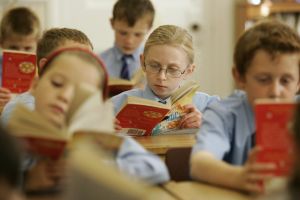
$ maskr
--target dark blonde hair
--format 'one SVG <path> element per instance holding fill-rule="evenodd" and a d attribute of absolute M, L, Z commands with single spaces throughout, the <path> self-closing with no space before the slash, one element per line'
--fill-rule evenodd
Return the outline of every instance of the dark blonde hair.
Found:
<path fill-rule="evenodd" d="M 118 20 L 127 22 L 127 24 L 131 27 L 133 27 L 137 21 L 143 17 L 148 15 L 150 17 L 149 20 L 149 28 L 151 28 L 153 23 L 155 12 L 155 10 L 150 0 L 118 0 L 114 6 L 112 20 Z"/>
<path fill-rule="evenodd" d="M 255 55 L 258 50 L 263 50 L 270 54 L 274 59 L 277 54 L 293 53 L 300 53 L 300 39 L 298 34 L 289 26 L 277 21 L 273 20 L 268 20 L 266 21 L 262 21 L 246 31 L 239 39 L 235 46 L 234 59 L 235 66 L 238 72 L 241 76 L 245 76 L 246 73 Z"/>
<path fill-rule="evenodd" d="M 186 52 L 188 59 L 191 65 L 194 61 L 194 53 L 192 36 L 188 33 L 188 31 L 180 27 L 173 25 L 162 25 L 157 28 L 151 33 L 146 42 L 144 49 L 144 56 L 146 57 L 148 51 L 152 46 L 161 45 L 169 45 L 176 46 L 181 48 Z"/>
<path fill-rule="evenodd" d="M 37 40 L 40 36 L 40 30 L 41 28 L 39 19 L 35 13 L 28 8 L 26 7 L 18 7 L 9 10 L 5 13 L 1 21 L 0 30 L 0 41 L 2 42 L 12 34 L 16 34 L 22 36 L 28 36 L 32 34 L 36 35 Z"/>

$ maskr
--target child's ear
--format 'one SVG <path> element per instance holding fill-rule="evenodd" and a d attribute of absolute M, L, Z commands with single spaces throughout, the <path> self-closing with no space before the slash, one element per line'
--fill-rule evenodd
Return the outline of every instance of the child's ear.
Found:
<path fill-rule="evenodd" d="M 191 64 L 186 68 L 185 72 L 184 77 L 183 79 L 187 79 L 189 75 L 190 75 L 194 72 L 195 68 L 195 64 Z"/>
<path fill-rule="evenodd" d="M 39 71 L 40 71 L 43 67 L 47 60 L 46 58 L 42 58 L 38 61 Z"/>
<path fill-rule="evenodd" d="M 145 64 L 144 60 L 145 58 L 143 54 L 141 54 L 140 57 L 140 66 L 141 66 L 143 71 L 145 72 L 146 69 L 145 68 L 144 62 Z"/>
<path fill-rule="evenodd" d="M 245 81 L 245 77 L 240 75 L 240 73 L 238 72 L 236 67 L 234 65 L 232 69 L 232 74 L 236 84 L 238 88 L 239 89 L 243 89 L 244 87 Z"/>

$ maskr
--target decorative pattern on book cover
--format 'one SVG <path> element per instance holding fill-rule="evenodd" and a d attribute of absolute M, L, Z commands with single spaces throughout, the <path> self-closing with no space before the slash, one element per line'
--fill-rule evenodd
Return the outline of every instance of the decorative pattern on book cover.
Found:
<path fill-rule="evenodd" d="M 155 127 L 152 131 L 152 135 L 169 134 L 173 134 L 178 130 L 180 129 L 179 125 L 182 118 L 186 113 L 186 111 L 183 107 L 184 105 L 191 104 L 192 102 L 193 97 L 198 89 L 200 87 L 197 85 L 193 85 L 191 89 L 173 104 L 172 105 L 170 112 L 168 113 L 166 118 L 156 126 Z M 195 133 L 195 129 L 191 132 Z"/>
<path fill-rule="evenodd" d="M 262 146 L 262 151 L 260 151 L 257 157 L 257 162 L 268 162 L 275 163 L 277 166 L 276 170 L 271 172 L 273 174 L 277 176 L 284 176 L 288 175 L 293 164 L 293 145 L 291 137 L 291 133 L 290 129 L 294 111 L 295 104 L 291 102 L 270 102 L 268 103 L 257 103 L 255 107 L 256 127 L 256 145 Z"/>
<path fill-rule="evenodd" d="M 154 105 L 157 104 L 161 104 L 154 101 L 153 100 L 153 105 L 148 105 L 136 103 L 130 103 L 130 100 L 127 100 L 128 102 L 121 110 L 117 115 L 116 118 L 120 121 L 120 125 L 123 127 L 122 131 L 127 133 L 128 135 L 137 136 L 146 136 L 151 135 L 151 132 L 155 125 L 162 121 L 166 114 L 169 112 L 170 108 L 168 105 L 163 105 L 166 107 L 158 107 Z M 128 97 L 129 99 L 134 98 L 139 98 L 137 97 Z"/>
<path fill-rule="evenodd" d="M 36 55 L 32 53 L 18 51 L 4 50 L 3 52 L 2 75 L 2 87 L 8 88 L 12 93 L 22 93 L 28 90 L 36 72 Z"/>

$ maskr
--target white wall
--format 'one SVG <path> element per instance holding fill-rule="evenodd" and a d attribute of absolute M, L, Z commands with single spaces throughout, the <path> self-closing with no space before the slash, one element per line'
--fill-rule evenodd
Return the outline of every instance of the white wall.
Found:
<path fill-rule="evenodd" d="M 197 67 L 193 77 L 196 80 L 201 84 L 201 90 L 211 94 L 217 94 L 221 96 L 227 96 L 232 90 L 233 86 L 231 72 L 233 48 L 234 28 L 233 16 L 234 10 L 234 0 L 152 0 L 156 10 L 156 18 L 154 24 L 154 28 L 162 24 L 173 24 L 181 26 L 188 29 L 194 37 L 196 60 Z M 56 27 L 69 27 L 79 29 L 86 33 L 93 43 L 97 53 L 111 46 L 114 41 L 113 34 L 109 22 L 113 5 L 116 0 L 0 0 L 0 2 L 19 2 L 27 5 L 32 4 L 41 17 L 45 28 Z M 194 24 L 199 25 L 201 31 L 193 31 L 190 27 Z"/>

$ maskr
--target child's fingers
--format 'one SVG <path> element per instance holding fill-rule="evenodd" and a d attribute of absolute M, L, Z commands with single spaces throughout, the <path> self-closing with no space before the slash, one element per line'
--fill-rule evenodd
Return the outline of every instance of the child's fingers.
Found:
<path fill-rule="evenodd" d="M 251 193 L 255 193 L 258 194 L 263 192 L 263 189 L 261 185 L 256 182 L 254 183 L 247 183 L 245 187 L 245 190 Z"/>
<path fill-rule="evenodd" d="M 2 87 L 0 87 L 0 94 L 3 93 L 7 94 L 11 94 L 11 91 L 9 89 Z"/>
<path fill-rule="evenodd" d="M 183 117 L 180 122 L 180 128 L 200 128 L 202 121 L 202 116 L 200 112 L 194 111 L 196 112 L 189 113 L 183 116 Z"/>

